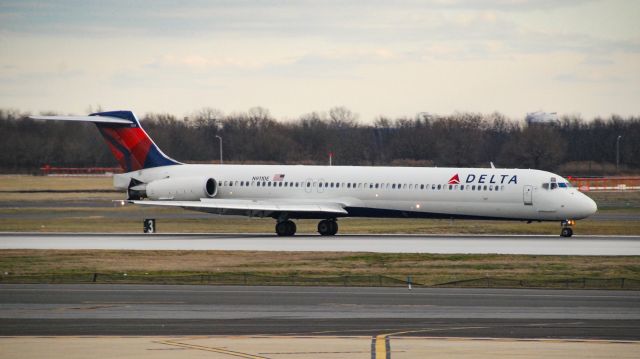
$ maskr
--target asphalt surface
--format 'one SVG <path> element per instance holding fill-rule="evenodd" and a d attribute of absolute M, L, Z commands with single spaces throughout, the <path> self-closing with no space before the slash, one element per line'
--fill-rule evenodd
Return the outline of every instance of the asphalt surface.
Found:
<path fill-rule="evenodd" d="M 397 253 L 482 254 L 563 255 L 586 255 L 595 256 L 640 255 L 640 236 L 584 236 L 576 235 L 571 238 L 543 235 L 387 235 L 340 235 L 329 238 L 313 234 L 285 238 L 270 234 L 108 234 L 0 233 L 0 249 L 70 249 L 151 250 L 239 250 L 262 251 L 327 251 Z"/>
<path fill-rule="evenodd" d="M 541 338 L 579 338 L 621 340 L 640 340 L 640 292 L 623 291 L 474 289 L 432 289 L 337 287 L 262 287 L 216 286 L 120 285 L 0 285 L 0 335 L 260 335 L 330 335 L 334 336 L 371 335 L 398 331 L 412 331 L 406 335 L 426 336 Z"/>

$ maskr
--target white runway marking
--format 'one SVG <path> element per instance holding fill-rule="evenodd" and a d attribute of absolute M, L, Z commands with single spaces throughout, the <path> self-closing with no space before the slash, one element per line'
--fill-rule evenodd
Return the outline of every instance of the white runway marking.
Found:
<path fill-rule="evenodd" d="M 403 235 L 346 235 L 329 238 L 312 235 L 300 235 L 293 238 L 282 238 L 269 234 L 158 234 L 148 235 L 126 234 L 51 234 L 29 233 L 2 233 L 0 237 L 0 249 L 99 249 L 122 250 L 230 250 L 253 251 L 296 251 L 406 253 L 463 254 L 497 254 L 621 256 L 640 255 L 640 236 L 577 236 L 567 239 L 556 236 L 525 236 L 517 235 L 493 236 L 489 235 L 437 236 Z"/>

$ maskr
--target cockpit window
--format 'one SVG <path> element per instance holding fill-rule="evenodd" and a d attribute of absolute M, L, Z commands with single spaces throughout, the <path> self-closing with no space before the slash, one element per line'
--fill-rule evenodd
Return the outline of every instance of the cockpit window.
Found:
<path fill-rule="evenodd" d="M 542 188 L 546 190 L 553 190 L 557 188 L 567 188 L 571 187 L 571 184 L 567 182 L 558 182 L 558 183 L 551 181 L 553 182 L 548 183 L 544 183 L 542 184 Z"/>

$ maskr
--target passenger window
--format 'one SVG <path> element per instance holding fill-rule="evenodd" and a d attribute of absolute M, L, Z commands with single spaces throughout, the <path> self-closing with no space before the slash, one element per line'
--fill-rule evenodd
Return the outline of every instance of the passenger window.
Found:
<path fill-rule="evenodd" d="M 464 190 L 464 185 L 460 185 L 460 190 Z"/>
<path fill-rule="evenodd" d="M 420 187 L 420 189 L 424 189 L 424 184 L 421 184 Z"/>
<path fill-rule="evenodd" d="M 335 187 L 334 186 L 334 182 L 331 182 L 330 185 L 331 188 Z"/>
<path fill-rule="evenodd" d="M 437 185 L 437 190 L 440 190 L 441 189 L 441 185 L 439 185 L 441 184 Z"/>
<path fill-rule="evenodd" d="M 336 183 L 336 188 L 339 188 L 340 187 L 340 183 Z"/>

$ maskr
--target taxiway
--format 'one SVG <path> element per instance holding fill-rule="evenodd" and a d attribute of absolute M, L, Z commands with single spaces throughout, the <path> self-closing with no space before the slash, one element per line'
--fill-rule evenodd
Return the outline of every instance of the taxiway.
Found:
<path fill-rule="evenodd" d="M 545 338 L 594 338 L 620 340 L 640 340 L 640 292 L 624 291 L 482 289 L 419 288 L 411 290 L 403 288 L 329 287 L 255 287 L 231 286 L 140 285 L 12 285 L 0 285 L 0 335 L 328 335 L 377 335 L 381 333 L 402 332 L 406 335 L 476 337 Z"/>

